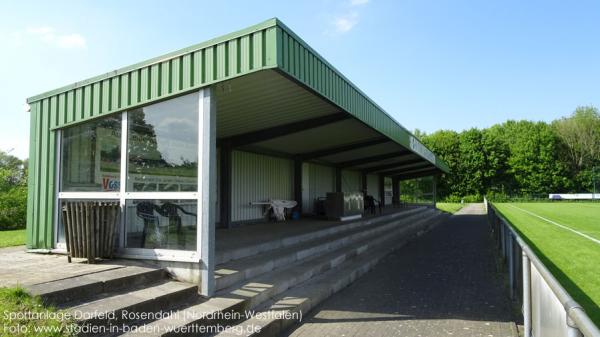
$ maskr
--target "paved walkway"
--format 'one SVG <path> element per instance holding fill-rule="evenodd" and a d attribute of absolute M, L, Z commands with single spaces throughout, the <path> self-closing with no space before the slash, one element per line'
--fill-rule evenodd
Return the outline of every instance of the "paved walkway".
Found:
<path fill-rule="evenodd" d="M 287 336 L 400 336 L 404 337 L 419 336 L 427 337 L 446 336 L 518 336 L 515 324 L 511 321 L 511 311 L 506 292 L 495 270 L 488 228 L 482 205 L 477 204 L 468 206 L 424 236 L 391 254 L 378 264 L 375 269 L 326 301 L 309 316 L 304 318 L 304 323 L 287 332 Z"/>
<path fill-rule="evenodd" d="M 121 268 L 132 265 L 144 265 L 143 261 L 129 260 L 112 260 L 100 262 L 96 264 L 87 264 L 85 259 L 73 259 L 73 263 L 68 263 L 65 255 L 27 253 L 24 245 L 15 247 L 0 248 L 0 287 L 25 286 L 94 273 L 107 270 Z"/>

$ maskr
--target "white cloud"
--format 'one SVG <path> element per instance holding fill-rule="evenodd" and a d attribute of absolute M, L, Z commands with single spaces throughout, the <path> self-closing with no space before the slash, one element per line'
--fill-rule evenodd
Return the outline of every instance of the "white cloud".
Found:
<path fill-rule="evenodd" d="M 358 22 L 358 13 L 354 12 L 348 14 L 336 17 L 333 22 L 335 29 L 338 33 L 345 33 L 350 31 Z"/>
<path fill-rule="evenodd" d="M 64 48 L 85 48 L 86 46 L 86 41 L 84 37 L 80 34 L 74 33 L 76 34 L 71 34 L 59 36 L 57 39 L 57 45 Z"/>
<path fill-rule="evenodd" d="M 338 15 L 332 16 L 331 24 L 333 28 L 334 34 L 342 34 L 346 33 L 350 31 L 359 23 L 360 13 L 360 9 L 369 3 L 370 0 L 346 0 L 346 2 L 341 6 L 346 8 L 345 12 L 338 13 Z"/>
<path fill-rule="evenodd" d="M 71 49 L 81 49 L 86 47 L 86 40 L 84 36 L 78 33 L 74 33 L 66 34 L 57 33 L 54 28 L 45 26 L 39 27 L 29 27 L 26 31 L 29 35 L 39 39 L 47 44 L 55 46 L 60 48 Z"/>
<path fill-rule="evenodd" d="M 27 31 L 28 33 L 33 34 L 44 36 L 48 36 L 49 35 L 54 34 L 54 29 L 50 27 L 31 27 L 27 29 Z"/>
<path fill-rule="evenodd" d="M 367 4 L 370 1 L 368 0 L 350 0 L 350 5 L 353 6 L 359 6 Z"/>

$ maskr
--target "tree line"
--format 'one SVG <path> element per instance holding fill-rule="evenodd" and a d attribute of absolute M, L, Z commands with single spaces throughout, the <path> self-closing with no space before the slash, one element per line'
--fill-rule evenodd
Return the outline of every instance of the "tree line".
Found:
<path fill-rule="evenodd" d="M 0 230 L 11 229 L 24 228 L 26 223 L 27 187 L 27 161 L 10 155 L 6 152 L 0 151 Z"/>
<path fill-rule="evenodd" d="M 512 120 L 483 129 L 474 128 L 460 132 L 443 130 L 428 134 L 416 130 L 415 135 L 450 166 L 451 173 L 443 175 L 438 184 L 438 199 L 452 201 L 479 201 L 485 196 L 496 199 L 517 197 L 526 198 L 547 198 L 548 193 L 592 192 L 595 166 L 600 171 L 600 114 L 597 108 L 590 106 L 579 107 L 569 116 L 549 122 L 517 121 Z M 0 230 L 25 227 L 27 196 L 27 160 L 22 160 L 0 150 Z M 430 190 L 431 182 L 425 179 L 413 187 Z M 412 186 L 408 181 L 404 193 Z"/>
<path fill-rule="evenodd" d="M 592 106 L 583 106 L 577 108 L 570 116 L 561 118 L 548 123 L 523 120 L 519 121 L 512 120 L 483 129 L 472 128 L 461 132 L 442 130 L 427 134 L 416 130 L 415 135 L 435 153 L 447 162 L 451 170 L 451 174 L 445 174 L 438 182 L 438 198 L 453 201 L 462 199 L 471 200 L 480 200 L 486 195 L 495 199 L 520 197 L 525 198 L 547 197 L 548 193 L 592 192 L 594 168 L 598 166 L 600 171 L 600 115 L 598 109 Z"/>

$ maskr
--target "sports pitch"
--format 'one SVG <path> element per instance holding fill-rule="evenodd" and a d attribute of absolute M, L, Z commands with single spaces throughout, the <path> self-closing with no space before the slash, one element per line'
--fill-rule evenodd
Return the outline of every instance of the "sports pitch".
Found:
<path fill-rule="evenodd" d="M 577 302 L 583 306 L 590 317 L 596 324 L 600 326 L 600 203 L 568 202 L 549 202 L 547 203 L 494 203 L 496 207 L 515 228 L 536 253 L 552 273 Z"/>

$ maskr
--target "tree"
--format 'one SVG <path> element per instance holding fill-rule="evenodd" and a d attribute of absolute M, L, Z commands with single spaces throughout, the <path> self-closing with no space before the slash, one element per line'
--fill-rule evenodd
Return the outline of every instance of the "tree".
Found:
<path fill-rule="evenodd" d="M 8 229 L 21 228 L 25 227 L 26 221 L 27 188 L 26 183 L 27 176 L 26 165 L 26 161 L 23 161 L 0 150 L 0 229 Z"/>
<path fill-rule="evenodd" d="M 440 130 L 428 135 L 421 135 L 421 141 L 437 155 L 447 163 L 452 173 L 444 175 L 439 181 L 437 192 L 442 198 L 453 194 L 457 195 L 461 193 L 461 177 L 455 174 L 460 170 L 458 166 L 461 157 L 459 152 L 460 138 L 458 132 L 446 130 Z"/>
<path fill-rule="evenodd" d="M 504 194 L 511 193 L 515 188 L 514 178 L 510 172 L 508 161 L 510 154 L 509 140 L 506 134 L 506 130 L 503 125 L 499 124 L 483 130 L 481 149 L 484 154 L 486 163 L 483 174 L 484 193 L 487 194 L 492 192 Z"/>
<path fill-rule="evenodd" d="M 600 161 L 600 115 L 597 108 L 590 106 L 577 107 L 571 116 L 562 118 L 553 122 L 553 128 L 560 137 L 565 145 L 567 149 L 572 166 L 578 171 L 585 168 L 589 168 Z"/>
<path fill-rule="evenodd" d="M 510 149 L 510 157 L 508 158 L 509 172 L 514 178 L 517 188 L 516 193 L 527 195 L 535 195 L 567 191 L 571 186 L 567 167 L 559 158 L 560 140 L 549 125 L 543 122 L 519 121 L 509 121 L 504 123 L 506 140 Z"/>

